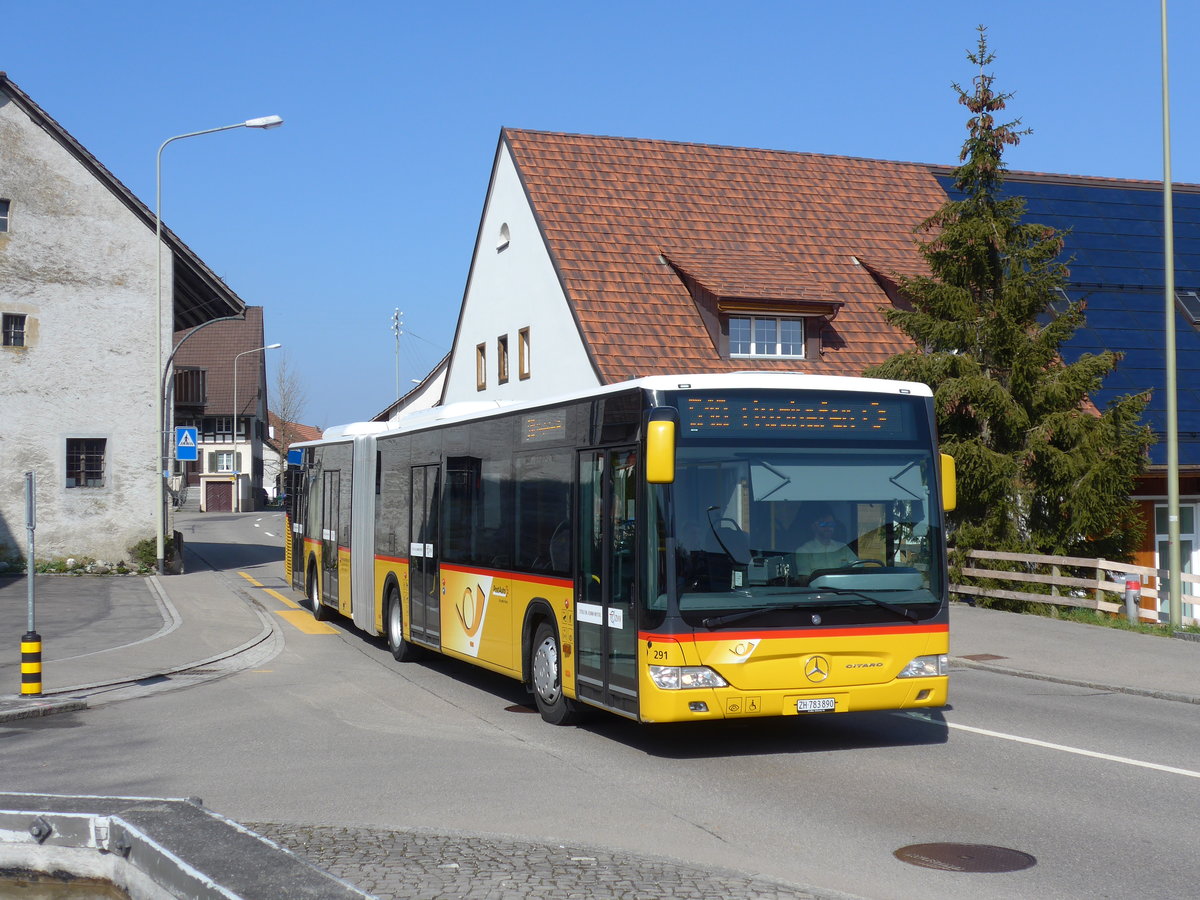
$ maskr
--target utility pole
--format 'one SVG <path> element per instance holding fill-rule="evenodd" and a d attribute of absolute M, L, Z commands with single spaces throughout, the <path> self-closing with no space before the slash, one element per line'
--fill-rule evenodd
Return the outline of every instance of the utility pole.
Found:
<path fill-rule="evenodd" d="M 404 333 L 403 328 L 404 324 L 403 319 L 404 314 L 397 308 L 395 308 L 391 318 L 391 328 L 392 332 L 395 336 L 395 368 L 396 390 L 395 398 L 397 399 L 401 396 L 400 391 L 400 336 Z"/>

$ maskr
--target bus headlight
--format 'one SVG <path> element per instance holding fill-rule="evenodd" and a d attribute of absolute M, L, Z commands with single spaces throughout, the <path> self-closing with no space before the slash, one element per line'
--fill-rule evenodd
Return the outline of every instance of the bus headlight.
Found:
<path fill-rule="evenodd" d="M 948 673 L 948 655 L 943 655 L 916 656 L 896 677 L 905 678 L 942 676 Z"/>
<path fill-rule="evenodd" d="M 716 672 L 706 667 L 651 666 L 649 668 L 651 678 L 658 688 L 666 690 L 725 687 L 729 684 Z"/>

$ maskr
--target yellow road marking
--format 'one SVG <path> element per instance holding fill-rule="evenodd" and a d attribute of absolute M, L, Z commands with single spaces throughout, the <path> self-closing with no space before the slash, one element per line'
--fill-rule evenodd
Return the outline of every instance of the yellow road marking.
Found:
<path fill-rule="evenodd" d="M 259 588 L 263 588 L 265 592 L 286 605 L 294 609 L 304 609 L 300 604 L 275 590 L 274 589 L 266 588 L 261 583 L 245 572 L 238 572 L 238 574 L 249 582 L 253 586 Z"/>
<path fill-rule="evenodd" d="M 301 605 L 282 594 L 272 589 L 267 588 L 264 593 L 266 593 L 290 607 L 294 609 L 304 609 Z"/>
<path fill-rule="evenodd" d="M 300 609 L 294 610 L 278 610 L 274 612 L 302 632 L 309 634 L 337 634 L 337 629 L 325 623 L 316 621 L 308 611 Z"/>
<path fill-rule="evenodd" d="M 252 586 L 263 589 L 268 594 L 292 609 L 285 610 L 274 610 L 274 612 L 302 632 L 308 634 L 337 634 L 337 629 L 324 623 L 315 620 L 309 611 L 296 602 L 279 592 L 269 588 L 265 588 L 260 582 L 245 572 L 238 572 L 239 575 L 249 582 Z"/>

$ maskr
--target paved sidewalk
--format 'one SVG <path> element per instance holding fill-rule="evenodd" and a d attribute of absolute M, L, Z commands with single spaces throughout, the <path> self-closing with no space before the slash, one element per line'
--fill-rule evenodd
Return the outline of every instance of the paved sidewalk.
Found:
<path fill-rule="evenodd" d="M 1200 642 L 1140 633 L 954 604 L 951 608 L 951 656 L 952 666 L 969 667 L 1116 692 L 1128 693 L 1200 704 Z"/>
<path fill-rule="evenodd" d="M 0 577 L 0 633 L 8 635 L 11 652 L 0 656 L 0 721 L 47 714 L 163 690 L 171 680 L 187 680 L 191 674 L 270 642 L 275 635 L 275 623 L 231 586 L 233 575 L 201 567 L 187 574 L 163 577 L 35 575 L 35 626 L 42 639 L 43 697 L 31 698 L 20 695 L 20 639 L 27 629 L 28 590 L 26 577 Z M 218 668 L 195 676 L 221 674 Z"/>

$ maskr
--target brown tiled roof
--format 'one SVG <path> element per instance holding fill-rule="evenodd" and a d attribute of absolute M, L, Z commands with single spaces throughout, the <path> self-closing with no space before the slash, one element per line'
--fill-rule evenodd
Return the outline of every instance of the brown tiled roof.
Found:
<path fill-rule="evenodd" d="M 265 346 L 263 316 L 263 307 L 247 306 L 245 319 L 214 322 L 199 329 L 180 346 L 174 357 L 174 367 L 198 367 L 206 370 L 206 401 L 203 412 L 208 415 L 230 415 L 233 404 L 234 360 L 237 354 Z M 237 400 L 240 415 L 252 415 L 258 408 L 258 391 L 262 386 L 261 378 L 265 362 L 261 354 L 249 354 L 237 363 Z M 190 332 L 180 331 L 174 333 L 172 346 L 176 346 Z"/>
<path fill-rule="evenodd" d="M 928 166 L 787 152 L 505 129 L 501 138 L 507 143 L 603 382 L 646 375 L 699 370 L 789 369 L 828 374 L 854 374 L 912 346 L 907 337 L 886 323 L 882 311 L 891 301 L 861 260 L 883 276 L 925 271 L 914 245 L 915 229 L 947 199 Z M 714 293 L 774 300 L 809 300 L 844 304 L 825 332 L 824 351 L 819 359 L 792 360 L 722 359 L 677 268 Z"/>
<path fill-rule="evenodd" d="M 319 427 L 287 422 L 286 426 L 293 443 L 319 440 L 323 433 Z M 268 423 L 274 429 L 276 441 L 284 430 L 285 424 L 275 413 L 268 411 Z"/>

